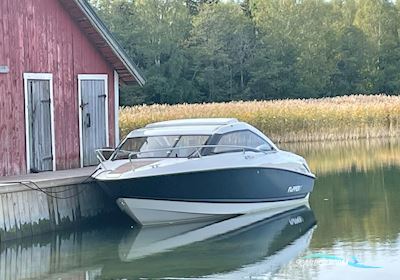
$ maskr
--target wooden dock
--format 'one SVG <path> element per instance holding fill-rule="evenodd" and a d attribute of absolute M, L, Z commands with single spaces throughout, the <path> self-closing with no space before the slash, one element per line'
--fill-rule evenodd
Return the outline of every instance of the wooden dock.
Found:
<path fill-rule="evenodd" d="M 8 240 L 71 227 L 76 226 L 84 222 L 88 222 L 116 210 L 115 203 L 108 198 L 96 183 L 91 181 L 90 176 L 94 170 L 94 167 L 86 168 L 24 175 L 22 176 L 0 177 L 0 241 Z"/>

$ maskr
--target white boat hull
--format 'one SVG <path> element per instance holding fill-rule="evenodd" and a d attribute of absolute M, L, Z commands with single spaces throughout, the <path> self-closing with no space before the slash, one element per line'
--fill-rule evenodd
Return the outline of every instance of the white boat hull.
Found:
<path fill-rule="evenodd" d="M 141 225 L 146 226 L 169 224 L 186 223 L 209 220 L 222 220 L 234 216 L 268 210 L 272 213 L 279 213 L 288 209 L 307 203 L 309 195 L 303 198 L 282 201 L 253 203 L 227 203 L 205 202 L 196 202 L 174 201 L 145 199 L 129 198 L 121 198 L 117 199 L 118 206 L 132 218 Z"/>

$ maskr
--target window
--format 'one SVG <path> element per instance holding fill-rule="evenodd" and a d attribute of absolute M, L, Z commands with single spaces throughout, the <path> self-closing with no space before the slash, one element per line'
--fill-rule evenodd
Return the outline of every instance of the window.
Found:
<path fill-rule="evenodd" d="M 184 147 L 197 146 L 204 145 L 208 139 L 210 137 L 208 136 L 181 136 L 175 147 Z M 170 157 L 186 157 L 190 156 L 195 153 L 198 148 L 192 147 L 194 148 L 186 148 L 174 149 L 171 153 Z"/>
<path fill-rule="evenodd" d="M 258 149 L 262 148 L 262 150 L 272 150 L 271 145 L 266 141 L 254 133 L 248 130 L 244 130 L 242 131 L 237 131 L 223 134 L 217 144 L 220 145 L 229 145 L 234 146 L 249 147 L 253 148 Z M 229 147 L 217 147 L 214 149 L 214 153 L 218 153 L 236 151 L 242 150 L 241 148 Z"/>
<path fill-rule="evenodd" d="M 132 152 L 144 152 L 136 155 L 137 158 L 148 158 L 187 157 L 193 154 L 196 150 L 196 148 L 185 148 L 177 149 L 178 147 L 197 146 L 205 144 L 209 137 L 206 135 L 177 135 L 173 136 L 160 136 L 138 137 L 128 138 L 115 153 L 113 160 L 122 159 L 127 159 Z M 153 150 L 161 150 L 162 151 L 155 151 Z"/>

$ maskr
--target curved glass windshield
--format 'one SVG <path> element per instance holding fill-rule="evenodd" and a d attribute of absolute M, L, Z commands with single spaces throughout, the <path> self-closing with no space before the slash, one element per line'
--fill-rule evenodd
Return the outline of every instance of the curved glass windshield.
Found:
<path fill-rule="evenodd" d="M 248 147 L 256 149 L 261 149 L 265 151 L 272 150 L 272 146 L 268 144 L 268 142 L 263 139 L 259 136 L 252 132 L 248 130 L 229 132 L 221 136 L 217 144 L 221 146 L 215 148 L 213 153 L 223 153 L 228 152 L 241 151 L 241 148 L 229 147 L 223 147 L 223 145 L 229 145 L 243 147 Z"/>
<path fill-rule="evenodd" d="M 124 159 L 128 159 L 130 154 L 133 152 L 141 152 L 133 156 L 133 158 L 180 158 L 189 157 L 199 149 L 194 147 L 190 148 L 190 146 L 195 146 L 204 145 L 207 141 L 209 137 L 208 135 L 176 135 L 174 136 L 157 136 L 139 137 L 127 138 L 123 144 L 117 149 L 113 157 L 113 160 Z"/>

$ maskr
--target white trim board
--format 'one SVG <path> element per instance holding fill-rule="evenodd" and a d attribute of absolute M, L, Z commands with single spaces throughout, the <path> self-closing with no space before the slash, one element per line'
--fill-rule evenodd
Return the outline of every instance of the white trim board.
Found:
<path fill-rule="evenodd" d="M 113 146 L 117 147 L 118 146 L 120 142 L 119 125 L 119 76 L 117 72 L 118 71 L 114 71 L 114 111 L 115 109 L 114 116 L 115 120 L 114 127 L 115 141 L 115 145 Z"/>
<path fill-rule="evenodd" d="M 86 80 L 104 80 L 105 88 L 105 111 L 106 133 L 106 145 L 109 146 L 109 125 L 108 102 L 109 104 L 108 98 L 109 94 L 108 93 L 108 75 L 106 74 L 79 74 L 78 77 L 78 99 L 79 121 L 79 141 L 80 149 L 79 147 L 80 153 L 80 166 L 83 167 L 83 141 L 82 136 L 83 138 L 82 115 L 81 104 L 82 102 L 81 81 Z"/>
<path fill-rule="evenodd" d="M 30 173 L 30 149 L 29 126 L 29 118 L 28 111 L 29 113 L 28 102 L 28 80 L 49 80 L 50 100 L 50 110 L 51 126 L 52 148 L 52 152 L 53 162 L 52 160 L 53 167 L 53 171 L 56 171 L 56 157 L 55 134 L 54 109 L 53 81 L 53 73 L 23 73 L 24 86 L 25 116 L 25 124 L 26 154 L 26 161 L 27 173 Z"/>

